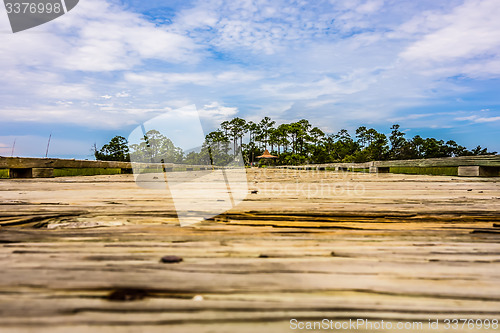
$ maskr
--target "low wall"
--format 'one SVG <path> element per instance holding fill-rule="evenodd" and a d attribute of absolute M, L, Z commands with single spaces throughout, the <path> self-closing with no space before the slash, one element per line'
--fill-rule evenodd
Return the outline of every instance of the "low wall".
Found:
<path fill-rule="evenodd" d="M 194 171 L 212 169 L 212 166 L 202 165 L 185 165 L 170 163 L 158 164 L 160 163 L 134 163 L 128 162 L 106 161 L 79 160 L 71 159 L 39 158 L 8 157 L 0 157 L 0 178 L 45 178 L 67 176 L 86 176 L 101 175 L 124 174 L 132 173 L 134 168 L 145 172 Z"/>
<path fill-rule="evenodd" d="M 456 176 L 473 177 L 500 177 L 500 155 L 489 155 L 487 156 L 472 156 L 456 157 L 408 160 L 400 160 L 378 161 L 359 163 L 337 163 L 317 164 L 297 166 L 278 166 L 277 168 L 295 169 L 302 170 L 321 170 L 344 171 L 364 172 L 368 171 L 372 173 L 392 173 L 415 174 Z"/>
<path fill-rule="evenodd" d="M 131 173 L 134 168 L 141 170 L 141 173 L 154 172 L 189 171 L 194 171 L 218 168 L 207 165 L 189 165 L 169 163 L 160 164 L 156 163 L 138 163 L 107 161 L 98 161 L 67 159 L 7 157 L 0 157 L 0 178 L 43 178 L 65 176 L 100 175 L 122 174 Z M 442 175 L 473 177 L 500 177 L 500 155 L 490 155 L 488 156 L 475 156 L 409 160 L 377 161 L 362 163 L 333 163 L 296 166 L 278 166 L 277 168 L 308 170 L 345 171 L 382 173 L 388 172 L 395 173 Z"/>

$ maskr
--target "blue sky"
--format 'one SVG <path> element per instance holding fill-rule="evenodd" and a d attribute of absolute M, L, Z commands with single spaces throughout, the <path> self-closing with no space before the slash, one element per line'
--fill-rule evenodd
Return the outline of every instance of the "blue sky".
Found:
<path fill-rule="evenodd" d="M 161 114 L 194 104 L 199 110 L 205 130 L 212 130 L 223 120 L 237 116 L 256 121 L 267 115 L 280 123 L 306 118 L 327 132 L 335 132 L 342 128 L 352 131 L 360 125 L 371 126 L 387 134 L 392 123 L 399 123 L 408 136 L 420 135 L 453 140 L 470 148 L 478 144 L 499 152 L 500 98 L 500 5 L 497 0 L 406 1 L 398 0 L 267 1 L 263 0 L 235 1 L 213 0 L 194 1 L 99 0 L 80 0 L 79 5 L 66 15 L 44 25 L 15 34 L 11 33 L 5 9 L 0 8 L 0 83 L 0 155 L 10 156 L 15 139 L 15 156 L 44 156 L 48 137 L 53 133 L 49 156 L 91 158 L 91 147 L 95 142 L 100 147 L 115 135 L 127 136 L 139 124 Z"/>

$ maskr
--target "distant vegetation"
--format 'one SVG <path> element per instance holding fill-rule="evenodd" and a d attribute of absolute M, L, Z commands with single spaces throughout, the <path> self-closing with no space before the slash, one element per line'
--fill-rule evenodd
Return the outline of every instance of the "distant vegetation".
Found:
<path fill-rule="evenodd" d="M 389 136 L 364 126 L 357 128 L 353 137 L 345 128 L 334 134 L 327 134 L 317 127 L 313 127 L 308 120 L 303 119 L 293 123 L 277 125 L 268 116 L 257 123 L 238 118 L 222 122 L 220 128 L 208 134 L 199 152 L 190 152 L 186 155 L 180 148 L 174 146 L 171 140 L 156 130 L 147 132 L 141 143 L 130 146 L 131 152 L 124 137 L 116 136 L 99 150 L 94 146 L 96 160 L 105 160 L 128 161 L 132 153 L 134 160 L 146 160 L 150 158 L 159 161 L 159 157 L 165 162 L 193 164 L 225 164 L 232 159 L 233 153 L 241 149 L 246 165 L 256 161 L 256 157 L 262 154 L 266 148 L 274 155 L 278 156 L 277 164 L 296 165 L 308 163 L 347 162 L 364 162 L 377 160 L 416 159 L 497 154 L 479 146 L 470 150 L 452 140 L 446 141 L 433 138 L 423 138 L 417 135 L 408 140 L 397 124 L 393 125 Z"/>
<path fill-rule="evenodd" d="M 93 149 L 95 158 L 98 160 L 109 161 L 129 161 L 130 159 L 129 150 L 128 146 L 127 141 L 124 137 L 120 136 L 116 136 L 111 139 L 109 143 L 104 145 L 99 151 L 94 143 Z"/>

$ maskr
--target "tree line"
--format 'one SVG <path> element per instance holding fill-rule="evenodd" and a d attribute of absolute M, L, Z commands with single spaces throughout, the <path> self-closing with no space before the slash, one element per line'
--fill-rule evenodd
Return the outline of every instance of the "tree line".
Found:
<path fill-rule="evenodd" d="M 392 125 L 390 134 L 381 133 L 374 129 L 363 126 L 358 127 L 352 136 L 346 129 L 341 129 L 338 133 L 328 134 L 313 126 L 305 119 L 294 122 L 277 125 L 271 118 L 265 117 L 258 123 L 237 117 L 221 123 L 218 129 L 207 134 L 200 150 L 186 153 L 174 145 L 172 141 L 158 131 L 152 130 L 146 133 L 140 144 L 130 145 L 130 150 L 126 139 L 120 136 L 115 137 L 100 149 L 94 148 L 94 154 L 97 160 L 129 161 L 132 154 L 134 161 L 147 161 L 147 158 L 154 158 L 156 162 L 159 156 L 165 162 L 193 164 L 209 164 L 224 165 L 231 161 L 234 155 L 241 151 L 245 164 L 254 163 L 265 150 L 278 157 L 275 164 L 296 165 L 311 163 L 352 162 L 363 162 L 379 160 L 417 159 L 497 154 L 479 146 L 470 150 L 452 140 L 445 141 L 432 138 L 422 138 L 419 134 L 409 139 L 400 129 L 400 125 L 396 124 Z"/>

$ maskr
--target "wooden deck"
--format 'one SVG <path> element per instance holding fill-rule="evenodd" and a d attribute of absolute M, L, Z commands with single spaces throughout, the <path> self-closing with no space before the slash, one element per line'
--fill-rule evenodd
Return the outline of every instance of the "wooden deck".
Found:
<path fill-rule="evenodd" d="M 259 190 L 227 213 L 191 227 L 179 227 L 172 202 L 162 191 L 142 189 L 135 185 L 132 175 L 0 180 L 0 332 L 291 332 L 290 320 L 307 321 L 363 319 L 375 322 L 424 322 L 423 328 L 405 332 L 438 332 L 428 327 L 428 320 L 453 318 L 500 319 L 500 178 L 473 178 L 299 171 L 295 170 L 249 170 L 249 190 Z M 184 259 L 178 263 L 163 263 L 159 260 L 168 254 Z M 458 332 L 475 331 L 466 328 L 448 331 Z"/>

